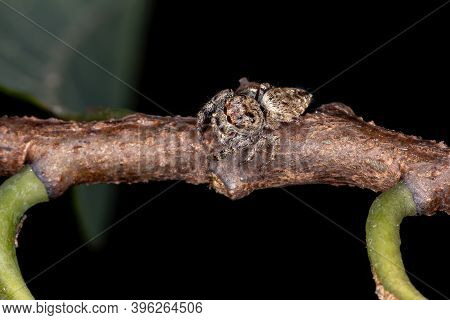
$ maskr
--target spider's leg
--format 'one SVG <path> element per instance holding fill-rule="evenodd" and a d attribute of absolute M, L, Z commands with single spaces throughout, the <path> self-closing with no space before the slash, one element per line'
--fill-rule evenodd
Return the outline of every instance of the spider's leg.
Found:
<path fill-rule="evenodd" d="M 231 130 L 232 126 L 227 122 L 226 115 L 222 112 L 218 112 L 220 113 L 213 113 L 212 117 L 211 118 L 211 124 L 212 130 L 220 143 L 223 144 L 228 144 L 227 142 L 232 138 L 232 134 Z"/>
<path fill-rule="evenodd" d="M 243 77 L 239 79 L 239 83 L 241 87 L 248 86 L 250 82 L 247 78 L 248 77 Z"/>
<path fill-rule="evenodd" d="M 269 162 L 274 160 L 277 154 L 279 153 L 280 149 L 280 144 L 279 137 L 275 135 L 266 135 L 262 137 L 249 149 L 248 154 L 246 160 L 247 162 L 252 160 L 257 152 L 258 152 L 264 148 L 262 147 L 270 146 L 270 158 Z"/>
<path fill-rule="evenodd" d="M 230 147 L 227 147 L 223 149 L 215 154 L 214 157 L 218 160 L 222 160 L 226 158 L 231 154 L 232 154 L 234 149 Z"/>
<path fill-rule="evenodd" d="M 209 118 L 211 114 L 214 110 L 215 106 L 213 102 L 211 101 L 207 102 L 198 113 L 197 116 L 197 130 L 201 132 L 204 130 L 205 123 L 208 118 Z"/>
<path fill-rule="evenodd" d="M 256 98 L 257 100 L 261 105 L 262 99 L 264 95 L 268 90 L 272 88 L 272 86 L 268 83 L 261 83 L 259 87 L 258 92 Z"/>
<path fill-rule="evenodd" d="M 265 123 L 266 128 L 268 128 L 272 130 L 275 130 L 279 128 L 280 126 L 280 121 L 273 116 L 273 113 L 269 112 L 266 111 L 266 125 Z"/>
<path fill-rule="evenodd" d="M 216 94 L 213 98 L 204 105 L 197 115 L 197 127 L 198 131 L 202 132 L 204 131 L 205 123 L 207 120 L 211 118 L 212 113 L 219 109 L 223 109 L 226 100 L 234 95 L 233 91 L 230 89 L 225 89 Z"/>
<path fill-rule="evenodd" d="M 245 160 L 246 162 L 250 162 L 254 157 L 256 153 L 263 149 L 263 147 L 267 145 L 268 141 L 267 142 L 267 137 L 263 136 L 254 144 L 249 148 L 247 156 Z"/>
<path fill-rule="evenodd" d="M 275 135 L 269 135 L 267 138 L 267 140 L 270 145 L 270 157 L 271 161 L 275 159 L 280 150 L 280 141 L 279 136 Z"/>

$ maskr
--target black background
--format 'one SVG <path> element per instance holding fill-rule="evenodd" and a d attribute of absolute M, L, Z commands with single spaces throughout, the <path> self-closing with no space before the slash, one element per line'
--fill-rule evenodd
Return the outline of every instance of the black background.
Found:
<path fill-rule="evenodd" d="M 139 90 L 175 114 L 192 115 L 218 90 L 237 86 L 238 79 L 243 76 L 283 86 L 298 86 L 316 92 L 311 110 L 324 103 L 339 101 L 348 104 L 357 114 L 382 126 L 431 139 L 449 141 L 448 118 L 449 30 L 450 6 L 445 7 L 327 83 L 331 79 L 439 6 L 444 1 L 411 2 L 273 1 L 269 3 L 246 1 L 175 2 L 159 0 L 153 8 L 148 28 L 145 57 Z M 36 298 L 59 299 L 330 299 L 374 299 L 375 295 L 365 245 L 280 189 L 260 190 L 241 200 L 232 201 L 203 187 L 180 183 L 108 232 L 107 247 L 97 252 L 84 247 L 28 284 Z M 32 209 L 21 234 L 18 256 L 25 279 L 29 279 L 48 267 L 82 243 L 71 206 L 70 192 L 61 197 Z M 406 219 L 402 225 L 402 247 L 406 268 L 444 296 L 412 278 L 413 283 L 429 298 L 450 296 L 449 262 L 448 257 L 450 219 L 441 213 L 431 218 L 423 217 Z M 370 191 L 353 188 L 311 185 L 288 187 L 288 190 L 360 239 L 365 239 L 364 226 L 368 209 L 376 194 Z M 169 186 L 174 182 L 156 182 L 147 184 L 121 186 L 115 221 Z M 1 95 L 3 114 L 49 116 L 22 102 Z M 167 114 L 141 97 L 137 109 L 142 112 L 159 115 Z"/>

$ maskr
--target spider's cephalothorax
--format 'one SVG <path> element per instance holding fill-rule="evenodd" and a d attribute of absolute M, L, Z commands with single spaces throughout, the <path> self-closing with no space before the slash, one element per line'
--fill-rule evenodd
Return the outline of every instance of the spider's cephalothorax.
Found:
<path fill-rule="evenodd" d="M 271 132 L 278 128 L 282 122 L 291 122 L 305 111 L 311 100 L 311 95 L 304 90 L 295 88 L 277 88 L 265 83 L 253 83 L 244 78 L 240 80 L 241 85 L 235 92 L 229 89 L 221 91 L 212 98 L 198 113 L 197 122 L 198 129 L 202 134 L 206 121 L 210 119 L 212 129 L 223 148 L 215 157 L 220 160 L 237 151 L 247 151 L 246 161 L 250 161 L 254 157 L 255 153 L 263 147 L 271 146 L 271 159 L 274 159 L 279 148 L 279 138 Z"/>

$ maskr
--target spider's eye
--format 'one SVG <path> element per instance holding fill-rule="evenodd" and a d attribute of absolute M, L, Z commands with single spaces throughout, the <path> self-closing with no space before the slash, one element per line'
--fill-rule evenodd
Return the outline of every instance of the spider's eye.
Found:
<path fill-rule="evenodd" d="M 245 115 L 250 118 L 253 119 L 254 119 L 254 114 L 250 113 L 251 112 L 246 112 Z"/>

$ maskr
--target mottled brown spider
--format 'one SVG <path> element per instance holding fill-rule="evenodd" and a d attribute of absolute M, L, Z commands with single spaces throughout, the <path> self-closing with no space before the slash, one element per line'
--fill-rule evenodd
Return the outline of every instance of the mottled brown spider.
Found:
<path fill-rule="evenodd" d="M 261 83 L 250 82 L 244 77 L 240 82 L 240 87 L 235 91 L 228 89 L 220 91 L 199 111 L 197 118 L 197 126 L 200 133 L 202 133 L 209 119 L 213 130 L 223 148 L 219 153 L 215 155 L 216 159 L 221 160 L 238 151 L 247 151 L 246 161 L 252 160 L 255 154 L 264 147 L 270 147 L 270 159 L 274 159 L 279 149 L 279 137 L 273 134 L 274 130 L 278 129 L 281 123 L 292 122 L 304 112 L 310 103 L 312 96 L 305 90 L 294 88 L 283 88 L 273 87 L 267 83 Z"/>

